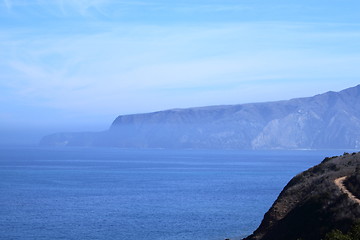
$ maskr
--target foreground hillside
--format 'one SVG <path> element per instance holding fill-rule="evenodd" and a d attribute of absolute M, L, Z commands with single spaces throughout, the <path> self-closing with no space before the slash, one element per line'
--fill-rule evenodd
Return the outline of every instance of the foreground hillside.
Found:
<path fill-rule="evenodd" d="M 220 106 L 170 110 L 151 113 L 119 116 L 107 131 L 96 133 L 58 133 L 47 136 L 42 139 L 41 144 L 49 146 L 105 146 L 127 148 L 202 148 L 239 149 L 323 149 L 327 148 L 356 149 L 360 147 L 360 85 L 340 92 L 329 92 L 312 97 L 295 99 L 284 101 L 226 106 Z"/>
<path fill-rule="evenodd" d="M 257 230 L 244 240 L 317 240 L 324 239 L 327 234 L 326 239 L 353 239 L 351 238 L 336 238 L 336 236 L 331 237 L 335 229 L 339 230 L 335 235 L 341 232 L 345 235 L 360 218 L 360 202 L 359 198 L 360 194 L 360 153 L 346 154 L 339 157 L 326 158 L 322 163 L 296 176 L 288 183 L 270 209 L 265 215 L 261 224 Z"/>

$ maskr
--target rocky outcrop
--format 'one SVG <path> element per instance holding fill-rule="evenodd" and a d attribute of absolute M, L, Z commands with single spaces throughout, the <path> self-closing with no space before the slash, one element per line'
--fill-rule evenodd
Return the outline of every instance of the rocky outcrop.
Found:
<path fill-rule="evenodd" d="M 106 146 L 126 148 L 209 148 L 232 149 L 323 149 L 327 148 L 350 149 L 360 149 L 360 85 L 340 92 L 329 92 L 312 97 L 295 99 L 284 101 L 262 103 L 182 109 L 176 109 L 143 114 L 123 115 L 115 119 L 109 130 L 99 133 L 73 134 L 69 133 L 46 136 L 40 143 L 43 145 L 90 146 Z"/>
<path fill-rule="evenodd" d="M 257 230 L 244 240 L 295 240 L 299 239 L 306 240 L 320 240 L 329 232 L 334 229 L 338 229 L 346 233 L 350 228 L 360 217 L 360 205 L 355 196 L 359 194 L 360 162 L 360 153 L 352 153 L 337 157 L 327 158 L 320 164 L 296 176 L 288 183 L 270 209 L 265 215 L 261 224 Z M 343 184 L 340 188 L 338 184 Z"/>

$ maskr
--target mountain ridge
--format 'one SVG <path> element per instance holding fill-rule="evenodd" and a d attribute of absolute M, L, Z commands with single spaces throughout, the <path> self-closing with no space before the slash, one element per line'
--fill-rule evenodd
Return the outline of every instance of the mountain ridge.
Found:
<path fill-rule="evenodd" d="M 92 146 L 130 148 L 202 148 L 239 149 L 315 149 L 330 148 L 355 149 L 360 148 L 360 85 L 337 92 L 328 92 L 311 97 L 299 98 L 271 102 L 239 104 L 235 105 L 222 105 L 168 110 L 145 113 L 118 116 L 107 131 L 95 133 L 61 133 L 45 136 L 41 141 L 41 145 L 56 146 Z"/>

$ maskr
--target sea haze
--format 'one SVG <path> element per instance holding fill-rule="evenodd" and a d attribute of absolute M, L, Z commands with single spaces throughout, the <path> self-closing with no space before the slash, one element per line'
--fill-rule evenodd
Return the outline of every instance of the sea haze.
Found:
<path fill-rule="evenodd" d="M 88 147 L 92 146 L 128 148 L 156 148 L 197 149 L 248 149 L 257 150 L 280 149 L 360 149 L 360 85 L 338 92 L 329 92 L 306 98 L 300 98 L 284 101 L 245 104 L 182 109 L 175 109 L 142 114 L 121 115 L 115 119 L 108 130 L 100 132 L 57 133 L 45 136 L 40 143 L 44 146 L 75 146 Z"/>
<path fill-rule="evenodd" d="M 2 147 L 0 151 L 0 239 L 104 239 L 185 240 L 189 239 L 219 240 L 228 237 L 245 237 L 257 228 L 263 216 L 287 182 L 296 174 L 320 162 L 324 157 L 340 154 L 344 151 L 284 151 L 186 150 L 137 150 L 74 148 L 28 148 Z"/>

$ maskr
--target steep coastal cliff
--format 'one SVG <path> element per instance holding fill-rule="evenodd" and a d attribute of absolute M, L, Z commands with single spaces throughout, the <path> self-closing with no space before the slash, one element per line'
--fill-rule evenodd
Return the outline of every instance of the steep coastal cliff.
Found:
<path fill-rule="evenodd" d="M 41 145 L 50 146 L 96 146 L 130 148 L 170 148 L 235 149 L 344 149 L 360 149 L 360 85 L 338 92 L 329 92 L 312 97 L 295 99 L 284 101 L 223 106 L 219 106 L 183 109 L 176 109 L 143 114 L 123 115 L 116 118 L 109 130 L 97 133 L 60 133 L 47 136 L 41 140 Z"/>

